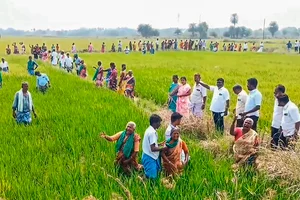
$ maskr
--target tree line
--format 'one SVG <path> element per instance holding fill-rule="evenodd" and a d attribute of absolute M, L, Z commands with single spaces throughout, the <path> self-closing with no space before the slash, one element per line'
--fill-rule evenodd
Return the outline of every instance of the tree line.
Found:
<path fill-rule="evenodd" d="M 107 29 L 103 28 L 82 28 L 74 30 L 51 30 L 49 29 L 45 30 L 33 29 L 29 31 L 20 30 L 12 29 L 14 28 L 2 29 L 0 27 L 0 34 L 3 36 L 38 36 L 61 37 L 72 37 L 76 36 L 81 37 L 139 37 L 141 36 L 146 38 L 153 37 L 165 37 L 200 38 L 204 39 L 209 38 L 230 38 L 234 39 L 245 38 L 262 38 L 264 34 L 266 38 L 274 37 L 281 38 L 296 38 L 300 37 L 300 28 L 292 27 L 287 27 L 280 30 L 277 22 L 275 21 L 270 22 L 268 26 L 264 29 L 253 30 L 244 26 L 237 26 L 239 23 L 239 18 L 237 13 L 235 13 L 230 16 L 229 21 L 232 24 L 228 27 L 220 28 L 209 28 L 208 22 L 194 23 L 190 23 L 187 28 L 175 28 L 157 29 L 153 28 L 150 24 L 141 24 L 135 29 L 128 28 L 124 27 L 124 28 Z"/>

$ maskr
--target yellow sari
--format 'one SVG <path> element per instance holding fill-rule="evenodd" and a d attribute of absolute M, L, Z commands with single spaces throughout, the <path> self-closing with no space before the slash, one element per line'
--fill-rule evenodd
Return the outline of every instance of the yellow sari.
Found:
<path fill-rule="evenodd" d="M 122 95 L 125 95 L 126 83 L 127 83 L 126 80 L 126 71 L 123 71 L 121 75 L 120 76 L 120 80 L 121 82 L 118 89 L 118 93 Z"/>
<path fill-rule="evenodd" d="M 257 153 L 258 149 L 257 150 L 258 142 L 258 136 L 257 132 L 251 129 L 250 130 L 236 141 L 233 147 L 234 155 L 236 164 L 241 165 L 251 161 L 250 159 L 255 157 Z"/>

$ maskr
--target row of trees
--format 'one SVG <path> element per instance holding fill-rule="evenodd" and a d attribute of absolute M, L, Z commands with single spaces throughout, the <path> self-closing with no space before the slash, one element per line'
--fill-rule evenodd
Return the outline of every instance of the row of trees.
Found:
<path fill-rule="evenodd" d="M 237 13 L 235 13 L 230 16 L 230 23 L 233 24 L 229 27 L 221 28 L 210 28 L 209 30 L 209 26 L 206 22 L 198 23 L 190 23 L 186 29 L 175 28 L 159 29 L 161 30 L 155 29 L 149 24 L 140 24 L 137 29 L 123 28 L 108 29 L 100 28 L 93 28 L 89 29 L 85 28 L 82 28 L 74 30 L 62 30 L 58 31 L 52 30 L 36 30 L 34 29 L 30 31 L 17 30 L 10 28 L 4 30 L 0 28 L 0 35 L 17 36 L 45 36 L 68 37 L 73 36 L 96 37 L 137 37 L 140 35 L 147 38 L 150 37 L 155 37 L 159 36 L 164 37 L 171 37 L 175 35 L 178 36 L 198 38 L 206 38 L 209 36 L 215 38 L 219 37 L 234 38 L 259 38 L 263 35 L 267 37 L 278 37 L 295 38 L 300 37 L 300 28 L 293 27 L 289 27 L 279 30 L 279 25 L 274 21 L 271 22 L 268 27 L 264 30 L 260 29 L 256 30 L 252 30 L 244 26 L 237 26 L 239 23 L 239 18 Z"/>

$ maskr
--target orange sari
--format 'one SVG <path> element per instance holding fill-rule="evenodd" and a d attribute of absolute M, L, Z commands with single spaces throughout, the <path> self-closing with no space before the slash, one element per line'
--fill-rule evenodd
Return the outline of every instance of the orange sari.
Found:
<path fill-rule="evenodd" d="M 167 150 L 165 154 L 167 158 L 172 164 L 168 163 L 163 157 L 163 164 L 164 170 L 167 176 L 172 175 L 174 175 L 182 173 L 184 167 L 182 161 L 181 162 L 181 157 L 182 149 L 186 155 L 187 152 L 188 154 L 188 149 L 186 143 L 180 139 L 179 138 L 178 144 L 173 148 Z"/>

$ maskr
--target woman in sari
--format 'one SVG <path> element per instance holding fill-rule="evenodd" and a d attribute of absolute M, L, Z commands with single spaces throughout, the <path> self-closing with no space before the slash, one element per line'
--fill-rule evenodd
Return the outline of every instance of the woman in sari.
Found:
<path fill-rule="evenodd" d="M 93 52 L 93 46 L 91 42 L 88 46 L 88 52 L 91 53 Z"/>
<path fill-rule="evenodd" d="M 87 76 L 87 72 L 86 63 L 85 65 L 84 60 L 81 60 L 81 64 L 79 70 L 79 72 L 80 78 L 85 79 Z"/>
<path fill-rule="evenodd" d="M 120 80 L 118 86 L 118 93 L 122 95 L 126 94 L 125 93 L 126 81 L 125 82 L 126 78 L 126 65 L 124 64 L 122 64 L 122 71 L 120 76 Z"/>
<path fill-rule="evenodd" d="M 133 99 L 134 99 L 134 94 L 135 82 L 135 78 L 134 78 L 132 70 L 129 70 L 128 73 L 127 77 L 126 75 L 126 80 L 123 82 L 126 82 L 125 92 L 125 96 L 130 98 Z"/>
<path fill-rule="evenodd" d="M 177 93 L 173 93 L 173 92 L 178 86 L 178 77 L 177 75 L 173 75 L 173 82 L 170 87 L 169 90 L 169 94 L 170 94 L 168 101 L 168 106 L 169 110 L 173 111 L 171 112 L 176 112 L 177 95 Z M 174 95 L 171 96 L 171 94 L 172 94 Z"/>
<path fill-rule="evenodd" d="M 105 53 L 105 46 L 106 46 L 104 42 L 103 41 L 101 49 L 101 53 Z"/>
<path fill-rule="evenodd" d="M 108 141 L 112 142 L 117 141 L 116 146 L 116 154 L 115 165 L 119 166 L 124 172 L 126 175 L 130 175 L 133 169 L 140 171 L 143 167 L 142 165 L 138 164 L 137 160 L 137 156 L 139 151 L 140 139 L 141 141 L 140 137 L 136 132 L 135 134 L 136 124 L 133 122 L 128 122 L 126 128 L 126 130 L 119 132 L 116 134 L 112 136 L 108 136 L 104 133 L 100 133 L 100 137 L 105 139 Z"/>
<path fill-rule="evenodd" d="M 102 87 L 103 85 L 103 71 L 102 62 L 100 61 L 98 61 L 98 68 L 96 68 L 96 71 L 93 78 L 93 81 L 96 81 L 96 87 Z"/>
<path fill-rule="evenodd" d="M 111 73 L 109 79 L 109 89 L 114 90 L 112 91 L 116 91 L 117 89 L 117 74 L 118 76 L 116 68 L 115 63 L 110 63 Z"/>
<path fill-rule="evenodd" d="M 171 96 L 172 96 L 177 93 L 176 111 L 185 117 L 189 117 L 189 110 L 190 102 L 189 97 L 191 94 L 191 88 L 189 84 L 187 84 L 187 82 L 186 77 L 181 77 L 181 82 L 182 84 L 177 87 L 172 93 Z"/>
<path fill-rule="evenodd" d="M 253 120 L 251 118 L 247 118 L 244 120 L 243 127 L 236 127 L 235 124 L 237 118 L 236 115 L 230 129 L 230 134 L 234 136 L 235 138 L 235 142 L 233 148 L 235 160 L 235 166 L 252 165 L 254 165 L 257 157 L 258 148 L 259 144 L 259 140 L 257 132 L 252 129 L 253 124 Z"/>
<path fill-rule="evenodd" d="M 9 55 L 11 54 L 11 50 L 9 44 L 6 49 L 6 54 Z"/>
<path fill-rule="evenodd" d="M 187 164 L 189 160 L 189 152 L 188 148 L 186 144 L 180 137 L 180 130 L 177 128 L 173 128 L 171 131 L 171 138 L 166 141 L 167 150 L 163 151 L 162 152 L 163 165 L 166 176 L 172 176 L 180 174 L 183 170 L 184 168 Z M 182 151 L 184 155 L 184 161 L 182 158 Z"/>

